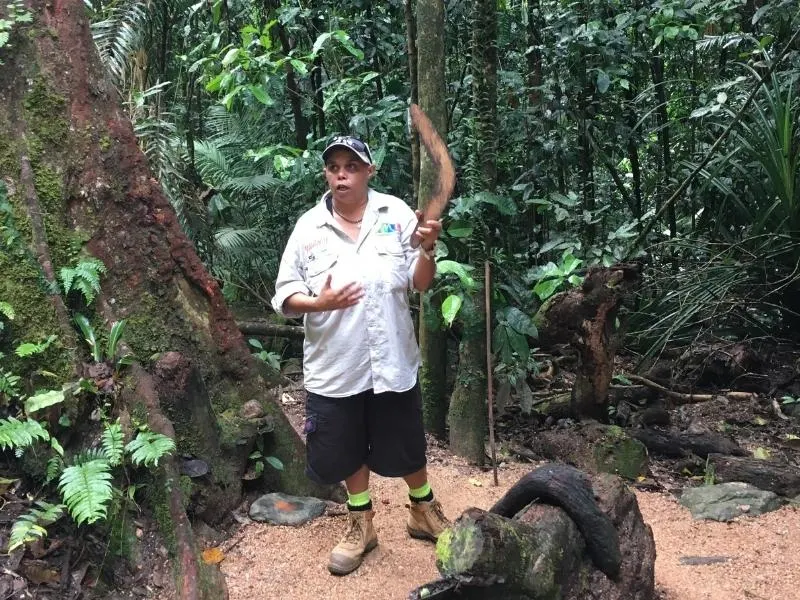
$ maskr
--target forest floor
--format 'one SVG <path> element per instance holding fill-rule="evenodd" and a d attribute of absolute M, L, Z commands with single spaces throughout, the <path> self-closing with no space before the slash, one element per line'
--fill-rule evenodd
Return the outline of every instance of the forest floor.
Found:
<path fill-rule="evenodd" d="M 373 477 L 372 490 L 376 513 L 375 521 L 379 544 L 357 571 L 346 577 L 331 576 L 326 569 L 328 554 L 346 529 L 346 516 L 337 510 L 301 527 L 286 527 L 257 523 L 243 525 L 234 535 L 221 568 L 226 577 L 231 600 L 275 599 L 386 600 L 407 598 L 411 590 L 437 578 L 434 545 L 409 538 L 405 531 L 407 496 L 402 480 Z M 694 520 L 688 510 L 676 502 L 681 487 L 698 483 L 694 480 L 680 481 L 680 473 L 674 473 L 670 461 L 650 461 L 654 478 L 645 483 L 649 490 L 635 489 L 642 515 L 653 531 L 657 553 L 655 573 L 658 600 L 800 600 L 800 508 L 789 506 L 759 517 L 742 517 L 730 523 Z M 470 506 L 487 508 L 535 464 L 506 459 L 498 468 L 499 485 L 494 487 L 492 469 L 467 465 L 431 437 L 429 444 L 430 481 L 448 516 L 453 519 Z M 296 429 L 301 424 L 303 416 L 301 393 L 284 396 L 286 412 Z M 709 425 L 720 417 L 720 407 L 711 404 L 686 407 L 698 424 L 699 415 L 706 414 Z M 723 556 L 726 562 L 704 565 L 682 564 L 684 557 Z M 738 438 L 743 445 L 765 445 L 760 427 L 745 428 L 751 439 Z M 501 431 L 519 438 L 521 416 L 517 414 Z M 535 429 L 530 421 L 528 431 Z"/>

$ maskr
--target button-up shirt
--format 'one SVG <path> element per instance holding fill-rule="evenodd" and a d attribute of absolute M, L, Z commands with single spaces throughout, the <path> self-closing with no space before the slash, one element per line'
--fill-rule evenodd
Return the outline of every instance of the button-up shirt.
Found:
<path fill-rule="evenodd" d="M 357 241 L 349 238 L 334 219 L 324 199 L 300 217 L 289 239 L 280 264 L 272 306 L 277 313 L 287 317 L 302 316 L 285 310 L 283 304 L 294 293 L 319 295 L 328 275 L 332 275 L 331 288 L 336 289 L 356 281 L 363 287 L 364 295 L 357 304 L 349 308 L 304 314 L 304 384 L 308 391 L 330 397 L 345 397 L 371 389 L 376 393 L 407 391 L 416 383 L 420 359 L 408 299 L 420 250 L 412 248 L 410 242 L 417 220 L 413 210 L 399 198 L 370 190 Z"/>

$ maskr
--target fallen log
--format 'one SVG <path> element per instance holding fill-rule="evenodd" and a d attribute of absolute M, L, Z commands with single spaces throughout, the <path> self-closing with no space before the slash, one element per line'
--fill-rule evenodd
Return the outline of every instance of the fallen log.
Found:
<path fill-rule="evenodd" d="M 502 498 L 489 511 L 510 519 L 534 500 L 561 507 L 572 519 L 586 542 L 590 554 L 598 567 L 611 578 L 616 577 L 619 572 L 620 561 L 619 540 L 614 526 L 606 515 L 601 512 L 593 496 L 587 477 L 580 471 L 567 465 L 552 464 L 544 466 L 527 474 L 508 490 Z"/>
<path fill-rule="evenodd" d="M 789 464 L 772 460 L 766 460 L 747 457 L 737 457 L 718 454 L 709 454 L 709 463 L 713 464 L 715 479 L 720 482 L 743 482 L 748 483 L 762 490 L 771 491 L 781 496 L 794 497 L 800 494 L 800 470 Z"/>
<path fill-rule="evenodd" d="M 253 335 L 277 337 L 292 338 L 302 338 L 304 335 L 304 327 L 298 326 L 272 323 L 266 320 L 249 320 L 247 321 L 237 321 L 237 326 L 243 335 Z"/>
<path fill-rule="evenodd" d="M 655 547 L 651 529 L 642 519 L 635 496 L 618 477 L 605 474 L 590 478 L 569 466 L 548 464 L 523 477 L 489 512 L 471 507 L 440 537 L 437 546 L 437 566 L 443 578 L 413 590 L 409 598 L 536 600 L 653 600 Z M 580 525 L 562 508 L 566 504 L 576 515 Z M 599 548 L 607 548 L 607 556 L 598 556 Z M 514 518 L 498 515 L 494 510 Z M 614 574 L 610 578 L 603 570 Z"/>
<path fill-rule="evenodd" d="M 709 454 L 722 454 L 740 456 L 746 455 L 745 451 L 732 440 L 722 435 L 711 432 L 695 434 L 687 433 L 672 433 L 649 428 L 647 429 L 634 429 L 630 431 L 630 435 L 644 444 L 649 451 L 668 457 L 682 457 L 691 453 L 706 459 Z"/>

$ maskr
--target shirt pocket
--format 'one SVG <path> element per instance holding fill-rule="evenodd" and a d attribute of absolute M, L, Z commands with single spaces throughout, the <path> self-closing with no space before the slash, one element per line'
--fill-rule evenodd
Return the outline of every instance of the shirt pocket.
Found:
<path fill-rule="evenodd" d="M 334 254 L 327 254 L 317 257 L 311 262 L 306 265 L 306 282 L 314 295 L 319 295 L 325 283 L 327 276 L 336 264 L 338 260 L 338 256 Z"/>
<path fill-rule="evenodd" d="M 379 270 L 379 278 L 382 283 L 390 289 L 395 290 L 404 290 L 408 288 L 408 268 L 404 250 L 400 241 L 393 237 L 389 238 L 378 239 L 375 244 Z"/>

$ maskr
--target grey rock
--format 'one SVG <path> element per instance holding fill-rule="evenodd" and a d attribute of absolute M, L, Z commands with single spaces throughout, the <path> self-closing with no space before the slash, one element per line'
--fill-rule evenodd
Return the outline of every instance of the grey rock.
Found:
<path fill-rule="evenodd" d="M 272 493 L 259 497 L 251 506 L 249 512 L 250 518 L 256 521 L 267 522 L 282 525 L 301 525 L 323 515 L 326 506 L 325 502 L 317 498 L 292 496 L 280 493 Z"/>
<path fill-rule="evenodd" d="M 685 490 L 680 499 L 680 503 L 689 509 L 695 519 L 704 519 L 722 521 L 730 521 L 737 517 L 745 515 L 755 516 L 778 509 L 786 501 L 774 493 L 761 490 L 749 484 L 740 482 L 729 482 L 717 485 L 696 487 Z"/>
<path fill-rule="evenodd" d="M 686 565 L 690 566 L 716 564 L 728 562 L 731 557 L 727 556 L 719 556 L 716 555 L 712 556 L 681 556 L 678 562 L 682 565 Z"/>

